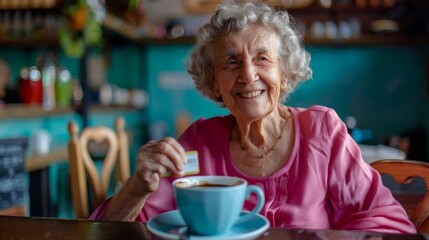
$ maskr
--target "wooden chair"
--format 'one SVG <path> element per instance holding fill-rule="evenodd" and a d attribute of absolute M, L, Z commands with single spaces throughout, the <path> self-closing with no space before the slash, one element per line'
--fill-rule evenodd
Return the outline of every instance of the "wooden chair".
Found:
<path fill-rule="evenodd" d="M 410 219 L 415 226 L 418 232 L 429 233 L 429 163 L 410 160 L 388 159 L 373 161 L 370 165 L 381 174 L 386 174 L 391 175 L 396 182 L 400 184 L 407 184 L 417 177 L 421 177 L 424 181 L 426 185 L 426 188 L 424 196 L 413 203 L 397 197 L 396 198 L 405 209 Z"/>
<path fill-rule="evenodd" d="M 126 181 L 130 174 L 128 143 L 127 135 L 124 129 L 125 123 L 123 117 L 118 117 L 115 122 L 116 128 L 116 133 L 114 130 L 104 126 L 85 127 L 79 137 L 78 132 L 79 130 L 76 122 L 70 121 L 68 125 L 68 130 L 70 134 L 70 140 L 68 146 L 70 169 L 70 177 L 73 202 L 76 218 L 80 219 L 84 219 L 88 218 L 90 211 L 94 209 L 106 199 L 111 179 L 112 173 L 116 165 L 116 178 L 122 185 Z M 107 143 L 107 151 L 104 157 L 100 176 L 94 161 L 90 154 L 89 144 L 95 142 L 96 144 Z M 87 185 L 88 181 L 91 185 L 91 191 L 93 198 L 91 208 L 90 206 Z"/>

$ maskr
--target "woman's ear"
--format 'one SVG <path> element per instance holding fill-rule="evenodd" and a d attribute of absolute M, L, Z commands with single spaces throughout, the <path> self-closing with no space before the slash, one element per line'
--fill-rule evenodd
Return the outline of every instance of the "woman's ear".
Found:
<path fill-rule="evenodd" d="M 287 77 L 284 76 L 282 81 L 281 82 L 281 90 L 282 92 L 286 91 L 287 83 L 287 79 L 288 81 Z"/>
<path fill-rule="evenodd" d="M 218 87 L 216 82 L 213 82 L 212 85 L 213 91 L 216 98 L 219 98 L 221 96 L 220 91 Z"/>
<path fill-rule="evenodd" d="M 219 98 L 220 97 L 220 93 L 219 88 L 218 88 L 215 86 L 213 86 L 213 92 L 216 98 Z"/>
<path fill-rule="evenodd" d="M 219 92 L 218 88 L 215 88 L 215 92 L 214 90 L 215 95 L 217 98 L 221 97 L 220 90 Z"/>

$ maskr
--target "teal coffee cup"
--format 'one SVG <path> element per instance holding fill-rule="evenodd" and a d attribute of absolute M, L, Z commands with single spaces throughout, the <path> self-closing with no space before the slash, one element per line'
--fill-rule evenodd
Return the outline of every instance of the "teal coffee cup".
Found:
<path fill-rule="evenodd" d="M 201 235 L 215 235 L 225 233 L 235 224 L 247 221 L 253 218 L 263 207 L 265 200 L 264 194 L 261 188 L 255 185 L 248 185 L 246 180 L 237 177 L 223 176 L 191 176 L 177 179 L 173 182 L 173 186 L 176 204 L 181 215 L 191 232 Z M 253 210 L 249 212 L 242 212 L 243 206 L 245 201 L 252 193 L 256 194 L 258 200 Z"/>

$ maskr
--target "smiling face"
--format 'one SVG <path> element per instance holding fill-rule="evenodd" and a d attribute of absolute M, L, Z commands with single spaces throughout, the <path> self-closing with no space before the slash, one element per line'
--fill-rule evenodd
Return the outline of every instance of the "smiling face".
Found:
<path fill-rule="evenodd" d="M 286 84 L 286 78 L 282 72 L 279 60 L 278 51 L 280 44 L 279 38 L 273 29 L 267 28 L 254 24 L 249 26 L 244 32 L 233 32 L 226 36 L 222 37 L 213 45 L 214 67 L 214 82 L 215 92 L 221 96 L 225 105 L 235 117 L 247 121 L 255 121 L 269 114 L 277 105 L 280 93 L 281 84 Z"/>

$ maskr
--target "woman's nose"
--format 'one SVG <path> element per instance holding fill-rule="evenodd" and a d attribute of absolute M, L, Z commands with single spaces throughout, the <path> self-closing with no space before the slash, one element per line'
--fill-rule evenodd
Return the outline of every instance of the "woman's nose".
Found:
<path fill-rule="evenodd" d="M 256 69 L 252 61 L 243 61 L 243 63 L 240 70 L 240 74 L 239 81 L 241 82 L 245 82 L 250 83 L 258 79 L 258 77 Z"/>

